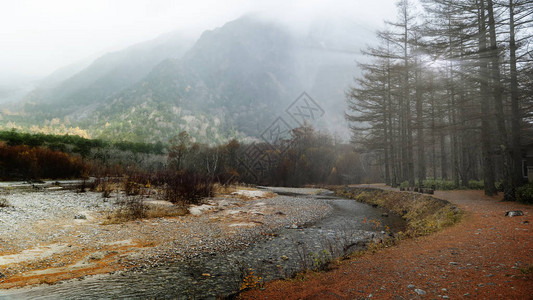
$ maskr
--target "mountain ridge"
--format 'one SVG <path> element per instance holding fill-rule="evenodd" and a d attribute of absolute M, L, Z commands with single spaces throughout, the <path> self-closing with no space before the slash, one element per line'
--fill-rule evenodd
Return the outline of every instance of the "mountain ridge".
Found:
<path fill-rule="evenodd" d="M 3 117 L 4 128 L 10 124 L 21 124 L 27 127 L 51 123 L 51 119 L 82 128 L 95 138 L 149 142 L 166 141 L 183 130 L 187 130 L 195 140 L 207 143 L 220 143 L 232 138 L 245 139 L 249 138 L 256 139 L 278 116 L 282 116 L 293 100 L 305 90 L 318 96 L 331 115 L 317 126 L 343 128 L 344 92 L 351 77 L 346 75 L 353 70 L 352 59 L 342 58 L 320 43 L 320 37 L 297 36 L 276 23 L 245 16 L 203 33 L 189 48 L 182 44 L 176 36 L 172 47 L 156 50 L 158 46 L 165 48 L 168 44 L 141 43 L 125 49 L 102 56 L 86 68 L 53 88 L 35 95 L 36 91 L 28 96 L 21 114 L 25 115 L 26 124 L 17 118 Z M 149 49 L 155 49 L 156 54 L 142 61 L 142 53 L 150 53 L 142 46 L 147 44 Z"/>

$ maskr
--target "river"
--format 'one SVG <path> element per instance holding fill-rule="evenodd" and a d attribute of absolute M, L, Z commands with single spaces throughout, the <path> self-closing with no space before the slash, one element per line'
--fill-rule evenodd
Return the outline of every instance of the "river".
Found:
<path fill-rule="evenodd" d="M 156 298 L 161 299 L 212 299 L 234 295 L 238 292 L 243 283 L 243 277 L 248 277 L 249 282 L 266 281 L 291 276 L 304 268 L 320 268 L 327 260 L 364 248 L 364 243 L 372 239 L 382 237 L 386 225 L 393 233 L 402 230 L 405 223 L 401 218 L 377 208 L 348 199 L 339 198 L 328 195 L 301 195 L 290 193 L 296 202 L 300 197 L 313 197 L 329 204 L 332 208 L 331 213 L 319 221 L 301 226 L 289 226 L 278 231 L 271 236 L 244 249 L 200 257 L 183 262 L 170 262 L 156 267 L 88 277 L 82 280 L 72 280 L 53 285 L 45 285 L 27 288 L 0 291 L 0 299 L 119 299 L 123 298 L 134 299 Z M 281 190 L 274 190 L 281 194 Z"/>

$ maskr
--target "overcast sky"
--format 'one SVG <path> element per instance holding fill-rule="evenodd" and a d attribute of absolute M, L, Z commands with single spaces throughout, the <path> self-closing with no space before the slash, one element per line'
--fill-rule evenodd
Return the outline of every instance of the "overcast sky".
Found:
<path fill-rule="evenodd" d="M 372 31 L 383 25 L 383 19 L 395 18 L 395 0 L 297 0 L 196 0 L 188 1 L 152 0 L 0 0 L 0 78 L 26 76 L 44 76 L 61 67 L 136 43 L 154 38 L 163 33 L 178 30 L 196 38 L 203 30 L 214 28 L 248 13 L 255 13 L 284 22 L 294 30 L 304 30 L 314 18 L 349 18 L 363 30 Z"/>

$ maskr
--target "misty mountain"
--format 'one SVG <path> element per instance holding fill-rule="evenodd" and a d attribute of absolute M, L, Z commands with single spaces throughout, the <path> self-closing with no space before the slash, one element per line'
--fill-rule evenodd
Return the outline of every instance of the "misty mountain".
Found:
<path fill-rule="evenodd" d="M 88 106 L 106 101 L 108 97 L 134 84 L 145 76 L 159 63 L 163 60 L 172 57 L 181 57 L 191 44 L 179 34 L 174 33 L 165 35 L 153 40 L 131 46 L 123 50 L 106 54 L 97 59 L 88 66 L 70 77 L 58 83 L 57 77 L 61 77 L 63 73 L 70 70 L 59 70 L 44 80 L 42 85 L 27 96 L 25 102 L 31 105 L 25 106 L 29 112 L 38 111 L 51 111 L 51 116 L 55 115 L 60 116 L 71 114 L 83 110 Z"/>
<path fill-rule="evenodd" d="M 347 32 L 332 37 L 329 31 L 332 23 L 319 23 L 313 29 L 313 34 L 295 34 L 274 23 L 247 16 L 225 24 L 219 28 L 205 31 L 190 48 L 177 36 L 170 36 L 130 47 L 124 50 L 103 56 L 75 75 L 50 88 L 37 90 L 28 95 L 24 113 L 30 125 L 48 124 L 50 119 L 57 118 L 86 130 L 91 136 L 114 140 L 151 141 L 165 141 L 185 129 L 198 141 L 210 143 L 222 142 L 232 138 L 258 137 L 279 115 L 291 123 L 284 110 L 305 90 L 325 110 L 326 115 L 318 124 L 322 129 L 327 128 L 343 135 L 346 131 L 344 117 L 344 94 L 355 73 L 354 54 L 360 43 Z"/>
<path fill-rule="evenodd" d="M 38 84 L 36 89 L 41 91 L 53 89 L 66 80 L 80 72 L 89 66 L 97 57 L 90 57 L 80 61 L 60 68 L 56 70 L 47 76 L 39 80 Z"/>
<path fill-rule="evenodd" d="M 95 116 L 102 131 L 98 135 L 116 137 L 126 134 L 130 139 L 137 136 L 154 137 L 169 137 L 183 130 L 189 131 L 191 135 L 202 141 L 220 141 L 232 136 L 257 136 L 284 108 L 284 101 L 291 98 L 294 90 L 300 89 L 294 63 L 293 40 L 289 34 L 274 24 L 261 22 L 245 17 L 229 23 L 218 29 L 204 32 L 191 49 L 180 60 L 168 59 L 156 66 L 151 73 L 135 85 L 117 96 L 107 105 L 99 109 Z M 136 124 L 143 124 L 142 129 Z M 129 120 L 126 124 L 121 120 Z"/>
<path fill-rule="evenodd" d="M 9 74 L 4 72 L 0 69 L 0 104 L 6 106 L 21 99 L 31 91 L 35 88 L 36 84 L 37 78 L 21 74 L 13 73 Z"/>

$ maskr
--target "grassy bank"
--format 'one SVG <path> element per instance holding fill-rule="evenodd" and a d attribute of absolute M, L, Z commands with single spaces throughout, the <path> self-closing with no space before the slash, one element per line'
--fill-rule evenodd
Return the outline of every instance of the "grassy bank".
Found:
<path fill-rule="evenodd" d="M 377 189 L 363 188 L 348 188 L 338 188 L 334 190 L 335 194 L 342 197 L 353 199 L 357 201 L 377 206 L 384 208 L 401 216 L 406 222 L 406 228 L 405 232 L 398 233 L 400 238 L 421 236 L 430 234 L 452 225 L 460 221 L 463 215 L 462 211 L 447 201 L 439 199 L 426 195 L 404 192 L 386 191 Z"/>

